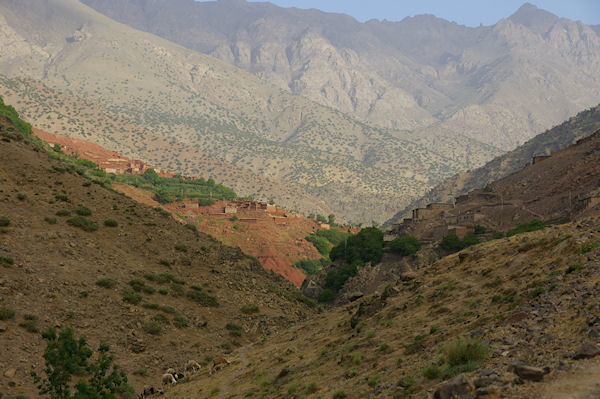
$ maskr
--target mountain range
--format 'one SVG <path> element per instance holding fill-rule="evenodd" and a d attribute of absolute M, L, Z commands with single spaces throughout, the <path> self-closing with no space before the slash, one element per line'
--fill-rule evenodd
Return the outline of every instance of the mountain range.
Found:
<path fill-rule="evenodd" d="M 443 135 L 462 134 L 504 150 L 512 149 L 538 133 L 596 103 L 600 93 L 600 40 L 594 27 L 559 17 L 527 3 L 508 18 L 502 19 L 492 26 L 466 27 L 429 15 L 409 17 L 397 22 L 373 20 L 361 23 L 349 16 L 311 9 L 281 8 L 268 3 L 225 1 L 196 2 L 192 0 L 81 0 L 86 4 L 119 21 L 220 59 L 251 72 L 283 89 L 381 126 L 410 130 L 436 126 L 444 127 Z"/>
<path fill-rule="evenodd" d="M 0 29 L 4 38 L 0 43 L 0 93 L 35 125 L 48 131 L 91 140 L 120 153 L 186 175 L 212 176 L 242 195 L 274 200 L 281 205 L 306 213 L 336 214 L 339 220 L 358 222 L 385 221 L 438 183 L 459 172 L 475 168 L 596 101 L 600 92 L 598 73 L 600 40 L 593 29 L 527 5 L 492 27 L 468 28 L 426 15 L 397 22 L 372 21 L 362 24 L 349 17 L 312 10 L 283 9 L 269 4 L 228 1 L 197 3 L 191 0 L 163 1 L 133 1 L 1 0 L 0 5 Z M 91 9 L 86 4 L 135 28 L 122 25 Z"/>

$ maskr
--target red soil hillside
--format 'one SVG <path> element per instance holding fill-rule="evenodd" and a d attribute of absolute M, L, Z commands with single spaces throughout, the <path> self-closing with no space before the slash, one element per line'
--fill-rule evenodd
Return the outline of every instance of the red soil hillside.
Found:
<path fill-rule="evenodd" d="M 53 145 L 58 143 L 64 152 L 70 155 L 78 154 L 82 158 L 89 160 L 95 163 L 102 169 L 109 173 L 123 174 L 124 173 L 134 173 L 132 174 L 142 173 L 149 168 L 153 168 L 160 176 L 173 177 L 175 173 L 163 171 L 156 167 L 145 163 L 139 160 L 133 160 L 123 156 L 116 152 L 105 148 L 95 143 L 83 140 L 72 138 L 57 134 L 47 132 L 33 127 L 34 133 L 45 142 Z"/>
<path fill-rule="evenodd" d="M 307 275 L 292 266 L 296 261 L 302 259 L 319 259 L 320 255 L 313 245 L 304 238 L 309 234 L 317 230 L 321 227 L 320 223 L 297 214 L 275 206 L 270 206 L 266 209 L 260 209 L 261 203 L 250 201 L 241 201 L 237 202 L 218 202 L 213 205 L 204 207 L 194 207 L 181 203 L 168 204 L 164 207 L 170 211 L 190 219 L 195 223 L 200 231 L 210 234 L 227 245 L 238 246 L 246 253 L 256 256 L 264 267 L 274 271 L 284 277 L 299 288 Z"/>
<path fill-rule="evenodd" d="M 227 245 L 238 246 L 245 252 L 258 258 L 263 266 L 281 275 L 299 288 L 306 276 L 302 271 L 292 266 L 298 259 L 317 259 L 321 256 L 311 243 L 305 240 L 305 236 L 321 227 L 319 223 L 278 207 L 270 207 L 265 211 L 236 208 L 236 213 L 224 214 L 221 208 L 225 208 L 228 203 L 218 203 L 209 207 L 191 208 L 175 202 L 164 207 L 170 211 L 183 217 L 196 224 L 199 230 L 210 234 Z M 45 142 L 60 145 L 63 151 L 69 154 L 77 154 L 82 158 L 95 162 L 100 168 L 113 173 L 141 173 L 148 168 L 156 168 L 138 160 L 132 160 L 95 143 L 51 133 L 34 128 L 34 133 Z M 124 184 L 114 183 L 113 187 L 140 203 L 152 206 L 159 206 L 149 192 Z M 162 176 L 174 176 L 170 171 L 160 171 Z M 238 220 L 229 220 L 235 215 Z"/>

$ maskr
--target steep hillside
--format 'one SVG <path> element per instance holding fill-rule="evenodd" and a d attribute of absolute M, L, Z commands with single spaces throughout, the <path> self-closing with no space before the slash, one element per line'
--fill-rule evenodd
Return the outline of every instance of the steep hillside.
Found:
<path fill-rule="evenodd" d="M 281 8 L 268 3 L 237 1 L 195 2 L 191 0 L 81 0 L 112 18 L 241 67 L 284 89 L 382 126 L 411 130 L 441 124 L 446 135 L 465 135 L 506 150 L 512 149 L 541 131 L 596 103 L 600 93 L 600 38 L 594 28 L 557 16 L 526 3 L 511 16 L 492 25 L 470 28 L 428 15 L 421 15 L 396 22 L 372 20 L 362 24 L 347 15 L 327 13 L 312 9 Z"/>
<path fill-rule="evenodd" d="M 563 149 L 581 139 L 590 135 L 600 128 L 600 105 L 580 113 L 567 121 L 535 137 L 516 149 L 496 158 L 480 168 L 453 176 L 438 185 L 424 196 L 399 212 L 383 225 L 390 228 L 393 223 L 400 223 L 404 217 L 408 216 L 412 209 L 421 208 L 430 203 L 450 202 L 456 197 L 477 188 L 482 188 L 493 181 L 498 180 L 522 169 L 530 162 L 534 156 L 545 155 Z M 521 193 L 526 194 L 528 190 Z"/>
<path fill-rule="evenodd" d="M 118 113 L 111 112 L 97 102 L 87 101 L 75 96 L 55 91 L 34 81 L 26 79 L 10 79 L 0 75 L 0 87 L 8 103 L 14 104 L 22 113 L 26 119 L 36 121 L 35 125 L 46 130 L 97 143 L 110 150 L 117 150 L 128 158 L 141 159 L 155 165 L 168 166 L 184 175 L 207 178 L 212 177 L 220 181 L 225 181 L 239 194 L 265 200 L 270 197 L 280 199 L 292 209 L 296 209 L 307 214 L 313 212 L 328 214 L 334 211 L 322 200 L 307 193 L 305 189 L 296 184 L 265 176 L 257 171 L 248 169 L 243 166 L 238 167 L 212 154 L 162 136 L 151 126 L 141 125 Z M 164 151 L 167 147 L 170 151 L 167 156 Z"/>
<path fill-rule="evenodd" d="M 272 179 L 289 182 L 330 205 L 336 215 L 354 221 L 385 220 L 397 208 L 422 193 L 434 183 L 472 164 L 477 164 L 497 154 L 497 150 L 461 136 L 454 139 L 458 144 L 452 151 L 463 155 L 454 159 L 423 144 L 406 132 L 389 131 L 369 126 L 339 112 L 286 92 L 224 62 L 184 48 L 150 34 L 134 30 L 107 18 L 75 0 L 28 1 L 2 0 L 0 4 L 0 26 L 10 40 L 3 41 L 1 51 L 8 56 L 0 58 L 0 72 L 11 78 L 21 76 L 40 81 L 55 92 L 72 95 L 75 102 L 90 104 L 66 108 L 59 114 L 41 98 L 39 85 L 7 82 L 1 94 L 8 98 L 29 96 L 36 105 L 15 104 L 36 126 L 55 133 L 61 133 L 59 126 L 67 125 L 65 133 L 77 137 L 100 137 L 115 144 L 110 149 L 145 160 L 162 168 L 191 175 L 199 173 L 203 155 L 221 159 L 238 167 Z M 124 123 L 111 130 L 96 118 L 104 110 Z M 235 174 L 224 172 L 214 177 L 244 195 L 249 194 L 234 186 Z M 286 208 L 293 209 L 294 196 L 274 198 Z M 263 197 L 275 196 L 265 187 L 255 185 L 254 189 Z M 362 206 L 375 196 L 380 200 L 371 207 Z M 68 121 L 85 120 L 77 128 Z M 154 137 L 168 145 L 155 145 Z M 32 87 L 34 92 L 28 92 L 24 87 Z M 54 95 L 48 102 L 58 102 Z"/>
<path fill-rule="evenodd" d="M 10 109 L 0 104 L 0 256 L 0 301 L 2 309 L 0 324 L 0 393 L 12 395 L 22 393 L 37 397 L 30 371 L 41 372 L 45 344 L 38 332 L 49 326 L 71 326 L 86 336 L 94 349 L 100 341 L 108 343 L 136 390 L 146 383 L 157 383 L 166 366 L 180 367 L 191 357 L 204 364 L 210 356 L 220 356 L 247 342 L 275 332 L 305 318 L 313 312 L 295 288 L 281 277 L 265 269 L 237 248 L 225 246 L 209 236 L 177 222 L 167 214 L 138 203 L 79 174 L 81 170 L 58 160 L 35 143 L 28 125 L 18 121 Z M 239 336 L 232 335 L 226 327 L 227 323 L 240 325 Z M 245 305 L 256 305 L 257 312 L 248 315 L 240 309 Z"/>
<path fill-rule="evenodd" d="M 274 336 L 266 341 L 242 348 L 233 355 L 234 363 L 212 375 L 202 371 L 192 377 L 191 381 L 171 388 L 165 394 L 166 398 L 194 396 L 209 397 L 232 398 L 237 397 L 294 398 L 428 397 L 454 375 L 466 373 L 466 382 L 456 384 L 466 398 L 526 398 L 581 399 L 593 397 L 599 392 L 594 375 L 600 368 L 600 360 L 574 360 L 574 355 L 585 343 L 596 342 L 599 327 L 596 315 L 600 308 L 599 298 L 595 293 L 600 283 L 600 220 L 597 216 L 577 224 L 569 224 L 482 244 L 444 258 L 420 270 L 405 274 L 401 280 L 385 282 L 378 293 L 329 312 L 326 317 L 317 317 Z M 594 344 L 588 352 L 590 357 L 597 356 L 600 351 Z M 523 371 L 522 364 L 534 367 L 528 377 Z M 510 365 L 516 365 L 522 378 L 511 371 Z"/>

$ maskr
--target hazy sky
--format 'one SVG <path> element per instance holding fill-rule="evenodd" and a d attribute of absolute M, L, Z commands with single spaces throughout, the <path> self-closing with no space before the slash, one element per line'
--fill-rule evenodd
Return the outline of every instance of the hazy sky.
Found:
<path fill-rule="evenodd" d="M 494 25 L 499 19 L 507 17 L 514 13 L 526 0 L 381 0 L 269 0 L 273 3 L 283 7 L 316 8 L 326 11 L 343 13 L 351 15 L 361 21 L 365 21 L 372 18 L 385 19 L 392 21 L 399 21 L 405 17 L 428 13 L 461 24 L 471 26 L 477 26 L 481 23 L 485 25 Z M 600 24 L 600 0 L 531 0 L 528 2 L 562 17 L 574 20 L 580 20 L 587 24 Z"/>

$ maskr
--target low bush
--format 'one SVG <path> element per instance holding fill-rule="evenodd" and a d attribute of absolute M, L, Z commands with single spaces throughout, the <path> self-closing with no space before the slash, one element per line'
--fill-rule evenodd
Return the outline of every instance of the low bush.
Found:
<path fill-rule="evenodd" d="M 474 368 L 486 358 L 489 350 L 483 345 L 481 341 L 477 339 L 457 337 L 454 341 L 446 345 L 443 350 L 446 362 L 450 370 L 467 366 Z"/>
<path fill-rule="evenodd" d="M 38 333 L 39 329 L 37 324 L 38 320 L 38 316 L 31 314 L 25 314 L 24 317 L 24 321 L 19 324 L 19 326 L 23 328 L 27 331 L 31 333 Z"/>
<path fill-rule="evenodd" d="M 188 247 L 187 244 L 180 242 L 179 242 L 175 244 L 175 249 L 178 251 L 182 252 L 186 252 L 188 251 Z"/>
<path fill-rule="evenodd" d="M 217 301 L 216 297 L 206 294 L 205 292 L 194 289 L 187 291 L 187 297 L 200 305 L 205 306 L 218 307 L 219 305 L 218 301 Z"/>
<path fill-rule="evenodd" d="M 430 380 L 439 378 L 442 374 L 442 368 L 439 366 L 435 364 L 430 364 L 432 365 L 427 366 L 422 370 L 422 374 L 425 378 L 430 379 Z"/>
<path fill-rule="evenodd" d="M 0 265 L 4 266 L 2 267 L 7 267 L 7 268 L 13 265 L 14 263 L 14 259 L 11 257 L 4 257 L 0 256 Z"/>
<path fill-rule="evenodd" d="M 82 216 L 77 216 L 67 220 L 67 223 L 72 226 L 80 228 L 85 231 L 88 232 L 92 232 L 96 231 L 98 228 L 98 224 Z"/>
<path fill-rule="evenodd" d="M 231 322 L 230 322 L 226 324 L 226 328 L 230 333 L 231 334 L 235 336 L 241 336 L 242 334 L 242 326 L 238 324 Z"/>
<path fill-rule="evenodd" d="M 98 286 L 109 289 L 109 288 L 113 288 L 116 286 L 117 282 L 115 279 L 106 277 L 104 277 L 97 280 L 96 280 L 95 284 Z"/>
<path fill-rule="evenodd" d="M 140 303 L 142 299 L 141 295 L 136 293 L 131 287 L 123 292 L 123 301 L 132 304 L 136 305 Z"/>
<path fill-rule="evenodd" d="M 69 210 L 63 209 L 56 212 L 56 216 L 64 217 L 72 215 L 71 214 L 71 212 Z"/>
<path fill-rule="evenodd" d="M 4 216 L 0 216 L 0 227 L 6 227 L 10 225 L 10 219 L 8 217 Z"/>
<path fill-rule="evenodd" d="M 180 328 L 184 328 L 189 326 L 189 322 L 188 319 L 183 316 L 175 316 L 173 319 L 173 323 L 175 327 Z"/>
<path fill-rule="evenodd" d="M 547 226 L 544 222 L 538 219 L 534 219 L 530 221 L 525 223 L 523 223 L 518 225 L 515 229 L 509 230 L 505 235 L 509 237 L 518 234 L 535 231 L 543 229 Z"/>
<path fill-rule="evenodd" d="M 81 205 L 78 205 L 75 212 L 79 215 L 82 216 L 90 216 L 92 213 L 91 209 Z"/>
<path fill-rule="evenodd" d="M 12 307 L 8 306 L 0 306 L 0 320 L 7 320 L 13 318 L 15 314 L 15 310 Z"/>
<path fill-rule="evenodd" d="M 118 222 L 116 220 L 112 219 L 107 219 L 105 220 L 104 221 L 104 225 L 107 227 L 116 227 L 118 226 Z"/>
<path fill-rule="evenodd" d="M 258 313 L 260 310 L 258 305 L 254 304 L 247 304 L 241 307 L 241 312 L 245 314 L 251 314 Z"/>
<path fill-rule="evenodd" d="M 153 320 L 148 320 L 143 323 L 142 326 L 143 331 L 144 331 L 149 334 L 156 335 L 160 334 L 160 333 L 162 329 L 161 323 L 157 321 Z"/>
<path fill-rule="evenodd" d="M 47 223 L 52 225 L 57 223 L 57 218 L 55 217 L 45 217 L 44 220 Z"/>

